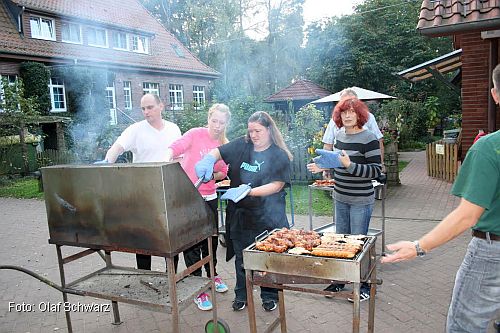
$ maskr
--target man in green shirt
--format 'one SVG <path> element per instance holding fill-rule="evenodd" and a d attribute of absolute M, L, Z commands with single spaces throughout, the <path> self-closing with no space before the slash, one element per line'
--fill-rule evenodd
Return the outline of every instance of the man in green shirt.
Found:
<path fill-rule="evenodd" d="M 389 250 L 395 252 L 380 259 L 383 263 L 404 261 L 423 255 L 435 248 L 444 244 L 471 228 L 473 237 L 468 247 L 467 252 L 457 274 L 451 302 L 448 313 L 446 332 L 482 332 L 486 333 L 490 323 L 500 310 L 500 130 L 478 140 L 469 150 L 452 189 L 452 194 L 462 198 L 459 206 L 441 221 L 433 230 L 414 242 L 402 241 L 386 246 Z M 492 71 L 494 87 L 491 91 L 492 96 L 496 103 L 500 103 L 500 64 Z"/>

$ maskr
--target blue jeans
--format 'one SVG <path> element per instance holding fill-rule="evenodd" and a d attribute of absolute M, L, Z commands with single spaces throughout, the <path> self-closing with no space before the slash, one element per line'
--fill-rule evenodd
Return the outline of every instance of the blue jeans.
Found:
<path fill-rule="evenodd" d="M 367 235 L 372 212 L 373 210 L 374 204 L 362 205 L 357 205 L 349 204 L 335 200 L 335 211 L 336 233 L 343 234 L 358 234 Z"/>
<path fill-rule="evenodd" d="M 248 243 L 240 240 L 233 240 L 233 243 L 235 255 L 235 261 L 236 283 L 234 291 L 235 293 L 235 300 L 246 302 L 247 301 L 246 278 L 245 271 L 243 265 L 243 249 L 250 245 L 253 242 Z M 265 287 L 260 287 L 261 291 L 260 294 L 262 302 L 271 300 L 278 301 L 278 289 Z"/>
<path fill-rule="evenodd" d="M 362 205 L 357 205 L 349 204 L 335 200 L 335 211 L 336 233 L 341 234 L 358 234 L 367 235 L 372 212 L 373 210 L 374 204 Z M 362 283 L 360 292 L 369 293 L 370 285 L 366 283 Z M 343 286 L 340 283 L 339 286 Z"/>
<path fill-rule="evenodd" d="M 468 248 L 462 263 L 457 273 L 450 306 L 447 319 L 447 328 L 446 332 L 451 333 L 463 332 L 486 333 L 490 322 L 495 319 L 495 315 L 500 309 L 500 241 L 489 241 L 473 237 L 468 246 Z"/>

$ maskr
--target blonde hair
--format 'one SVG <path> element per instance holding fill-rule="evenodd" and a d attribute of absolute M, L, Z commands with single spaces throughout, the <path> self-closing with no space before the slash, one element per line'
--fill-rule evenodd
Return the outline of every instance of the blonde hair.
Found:
<path fill-rule="evenodd" d="M 290 161 L 293 160 L 293 156 L 287 147 L 282 136 L 281 132 L 280 132 L 271 116 L 267 113 L 263 111 L 258 111 L 251 115 L 248 120 L 248 123 L 257 123 L 269 129 L 272 141 L 280 148 L 285 151 Z M 247 131 L 246 138 L 246 142 L 250 141 L 250 137 Z"/>
<path fill-rule="evenodd" d="M 226 128 L 225 126 L 224 130 L 219 137 L 220 144 L 224 144 L 229 142 L 229 141 L 226 136 L 226 129 L 229 124 L 231 117 L 231 113 L 229 108 L 227 105 L 220 103 L 216 103 L 209 108 L 208 113 L 207 121 L 209 121 L 212 116 L 214 112 L 218 111 L 225 114 L 227 119 Z"/>

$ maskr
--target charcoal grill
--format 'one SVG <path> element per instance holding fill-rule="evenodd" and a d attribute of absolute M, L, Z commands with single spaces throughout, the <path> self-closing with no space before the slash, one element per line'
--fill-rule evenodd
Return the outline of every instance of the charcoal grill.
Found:
<path fill-rule="evenodd" d="M 213 322 L 206 325 L 214 331 L 229 332 L 227 325 L 217 318 L 215 287 L 213 279 L 191 276 L 191 272 L 210 262 L 211 276 L 214 276 L 212 245 L 209 241 L 209 256 L 176 274 L 174 267 L 174 256 L 213 235 L 214 230 L 204 201 L 178 163 L 147 163 L 143 164 L 76 165 L 64 165 L 42 168 L 42 174 L 50 238 L 49 243 L 56 245 L 63 299 L 67 303 L 67 293 L 111 300 L 115 324 L 121 323 L 118 306 L 118 301 L 146 307 L 152 310 L 171 313 L 173 332 L 179 332 L 179 311 L 192 303 L 192 299 L 201 292 L 212 287 Z M 112 251 L 138 253 L 165 257 L 167 264 L 167 272 L 154 272 L 112 265 L 111 256 Z M 106 266 L 71 282 L 65 280 L 64 265 L 93 253 L 98 253 L 104 260 Z M 62 246 L 86 248 L 82 251 L 66 257 L 62 255 Z M 68 331 L 72 332 L 70 312 L 66 312 Z"/>
<path fill-rule="evenodd" d="M 363 248 L 353 259 L 343 259 L 305 255 L 297 255 L 285 253 L 266 252 L 257 250 L 254 242 L 243 251 L 243 259 L 246 276 L 247 297 L 250 329 L 252 333 L 257 332 L 253 291 L 254 285 L 274 288 L 278 288 L 279 304 L 279 317 L 267 328 L 266 332 L 271 332 L 279 323 L 282 333 L 287 333 L 285 311 L 284 290 L 288 290 L 318 294 L 347 299 L 353 298 L 353 332 L 359 332 L 360 322 L 360 287 L 362 282 L 370 283 L 370 291 L 368 327 L 368 332 L 373 332 L 374 326 L 375 302 L 376 285 L 383 282 L 376 279 L 376 253 L 375 248 L 376 236 L 366 236 Z M 330 284 L 338 282 L 353 283 L 353 292 L 342 291 L 334 293 L 310 287 L 300 286 L 301 285 Z"/>

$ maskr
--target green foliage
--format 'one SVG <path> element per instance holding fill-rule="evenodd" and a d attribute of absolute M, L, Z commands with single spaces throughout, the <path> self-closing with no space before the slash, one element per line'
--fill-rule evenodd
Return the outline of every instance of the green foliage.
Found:
<path fill-rule="evenodd" d="M 34 132 L 33 125 L 40 117 L 35 99 L 32 97 L 26 98 L 24 94 L 24 88 L 23 81 L 20 77 L 13 83 L 9 83 L 6 78 L 2 78 L 3 98 L 0 107 L 3 111 L 0 115 L 0 137 L 11 136 L 18 136 L 18 142 L 21 148 L 22 165 L 21 170 L 21 174 L 27 174 L 29 170 L 29 161 L 28 150 L 25 141 L 25 139 L 30 129 Z M 10 156 L 15 157 L 11 151 L 17 148 L 12 144 L 7 146 L 3 151 L 4 156 Z M 14 164 L 13 161 L 8 161 L 8 164 Z"/>
<path fill-rule="evenodd" d="M 428 96 L 424 104 L 424 108 L 426 109 L 428 113 L 428 117 L 427 124 L 428 128 L 433 128 L 438 125 L 441 120 L 440 116 L 440 105 L 439 98 L 436 96 Z"/>
<path fill-rule="evenodd" d="M 36 62 L 22 62 L 20 68 L 20 76 L 24 82 L 25 94 L 25 98 L 33 97 L 37 104 L 37 111 L 42 115 L 48 115 L 51 108 L 50 92 L 48 86 L 50 82 L 50 71 L 44 64 Z"/>
<path fill-rule="evenodd" d="M 301 149 L 305 148 L 309 148 L 314 145 L 316 136 L 316 138 L 321 134 L 317 134 L 323 130 L 324 119 L 320 110 L 316 109 L 315 105 L 311 104 L 308 104 L 297 111 L 295 115 L 291 132 L 292 139 L 294 144 L 291 148 L 297 148 Z"/>
<path fill-rule="evenodd" d="M 67 107 L 73 119 L 73 121 L 67 132 L 69 135 L 68 145 L 75 154 L 79 160 L 87 162 L 98 159 L 98 155 L 104 147 L 98 146 L 102 143 L 107 143 L 110 138 L 110 134 L 114 132 L 109 128 L 109 106 L 106 99 L 105 91 L 107 83 L 114 80 L 113 74 L 103 69 L 76 65 L 60 67 L 53 71 L 53 76 L 62 78 L 64 80 L 67 98 Z"/>
<path fill-rule="evenodd" d="M 386 120 L 388 124 L 388 129 L 397 130 L 400 145 L 404 145 L 406 141 L 419 141 L 424 139 L 428 136 L 427 129 L 427 125 L 428 115 L 427 110 L 422 103 L 401 99 L 399 100 L 393 100 L 383 104 L 380 113 L 384 120 Z"/>
<path fill-rule="evenodd" d="M 234 98 L 226 104 L 229 106 L 231 113 L 231 120 L 229 125 L 227 128 L 227 137 L 231 140 L 246 134 L 247 132 L 247 122 L 249 117 L 254 113 L 258 111 L 269 111 L 269 105 L 264 104 L 259 98 L 252 96 L 242 97 Z"/>
<path fill-rule="evenodd" d="M 178 125 L 182 133 L 186 133 L 189 129 L 197 127 L 204 127 L 207 125 L 208 111 L 209 107 L 206 105 L 197 109 L 191 105 L 189 106 L 185 106 L 183 111 L 174 113 L 173 111 L 164 111 L 164 118 L 174 122 Z"/>

